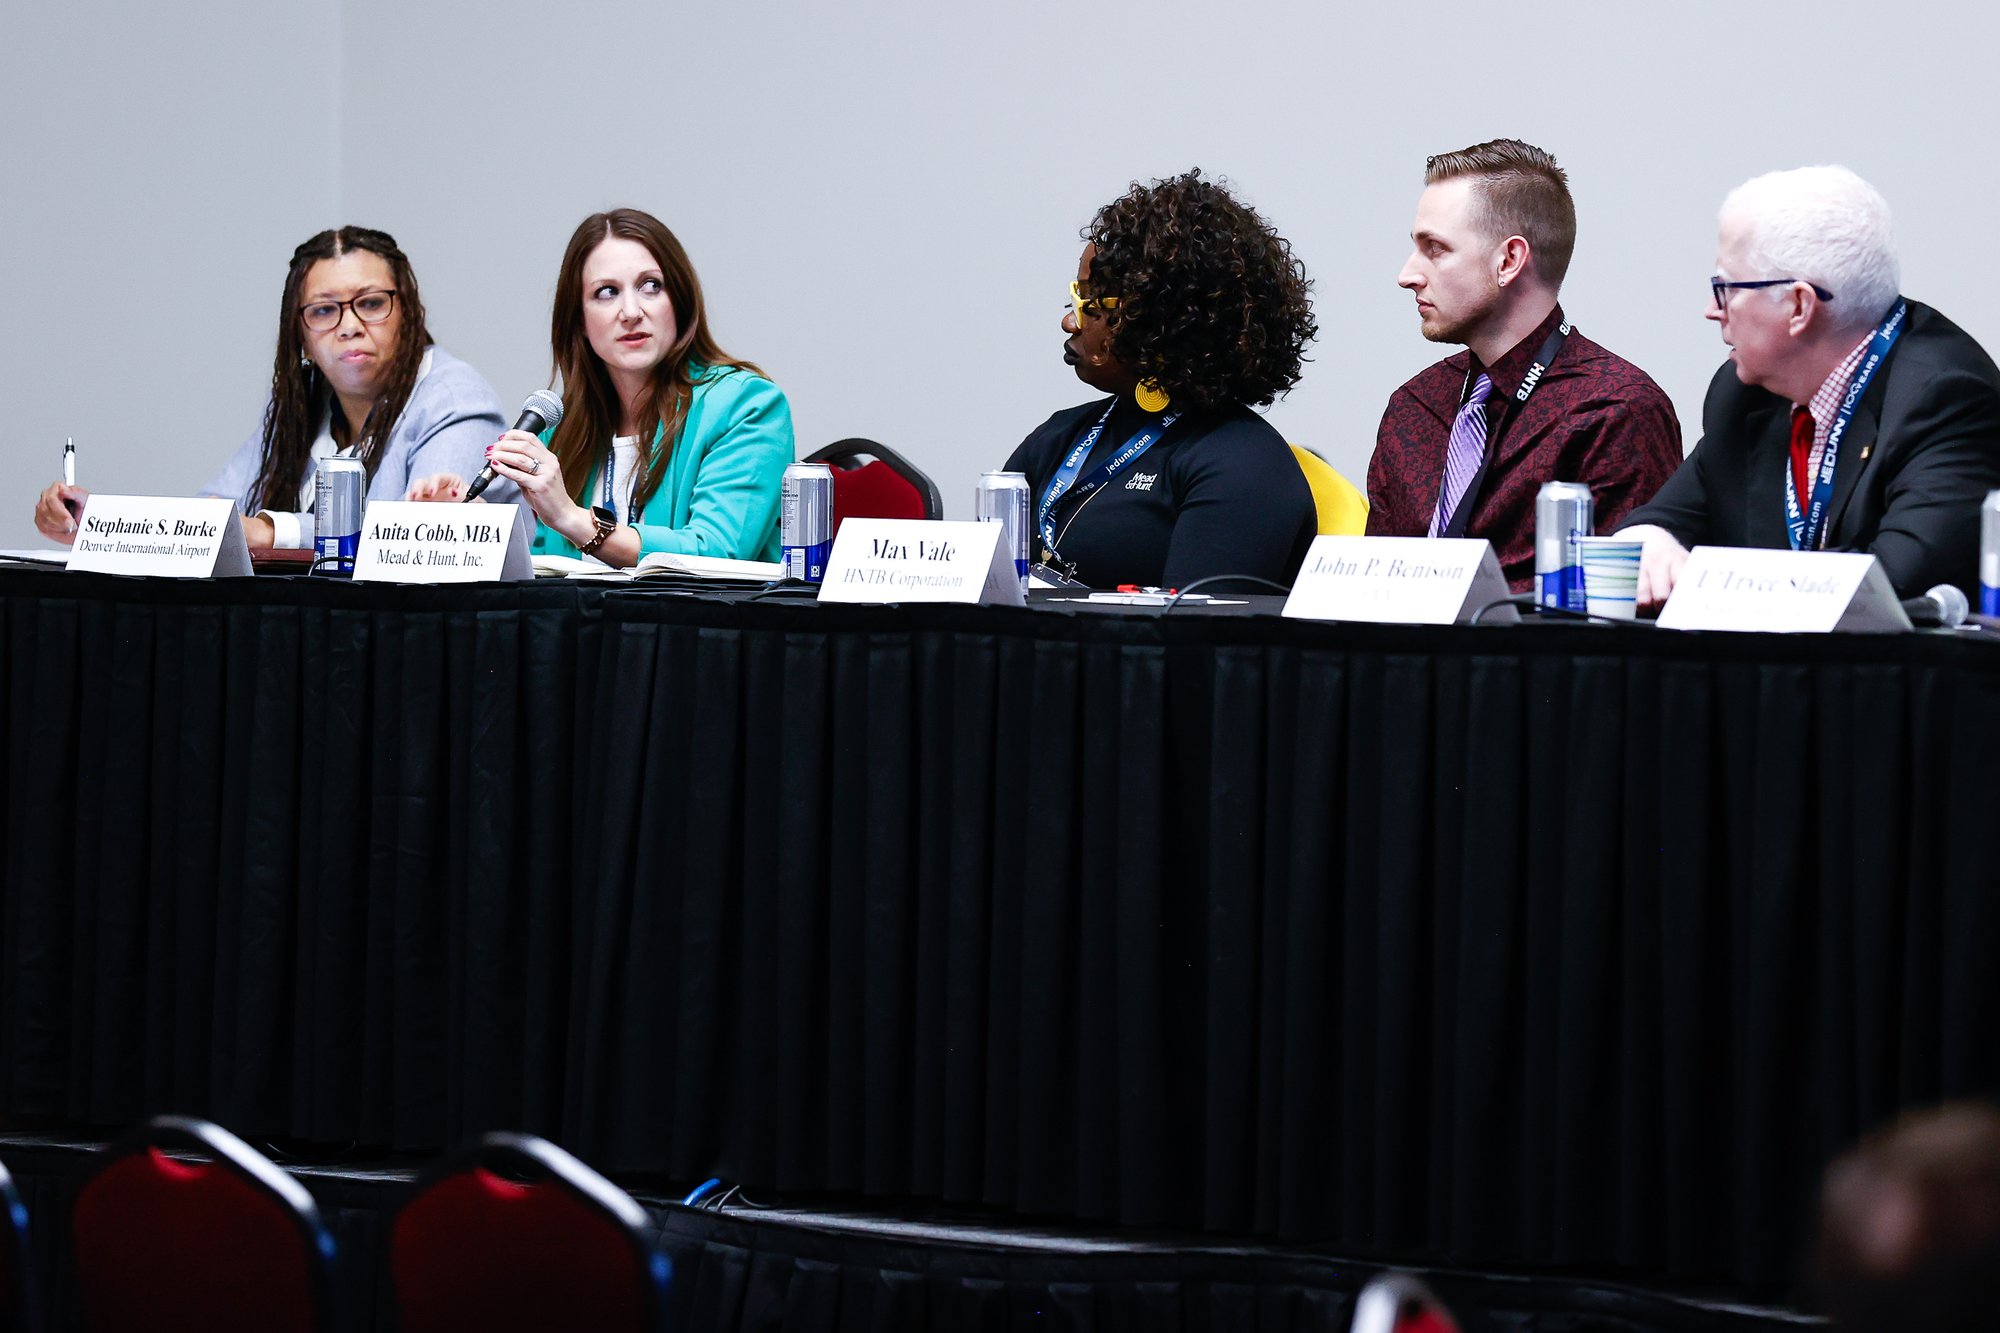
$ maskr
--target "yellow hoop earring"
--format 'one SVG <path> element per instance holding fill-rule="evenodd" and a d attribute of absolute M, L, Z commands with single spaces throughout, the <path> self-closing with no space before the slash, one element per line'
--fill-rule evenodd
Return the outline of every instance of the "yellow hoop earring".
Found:
<path fill-rule="evenodd" d="M 1154 381 L 1148 380 L 1138 385 L 1135 390 L 1135 402 L 1146 413 L 1158 413 L 1164 411 L 1170 403 L 1170 395 Z"/>

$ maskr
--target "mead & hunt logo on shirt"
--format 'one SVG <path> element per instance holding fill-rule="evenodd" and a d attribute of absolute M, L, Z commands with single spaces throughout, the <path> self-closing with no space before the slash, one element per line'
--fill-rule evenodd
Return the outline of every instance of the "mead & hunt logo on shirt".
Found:
<path fill-rule="evenodd" d="M 1134 473 L 1125 484 L 1125 489 L 1151 491 L 1159 475 L 1158 473 Z"/>

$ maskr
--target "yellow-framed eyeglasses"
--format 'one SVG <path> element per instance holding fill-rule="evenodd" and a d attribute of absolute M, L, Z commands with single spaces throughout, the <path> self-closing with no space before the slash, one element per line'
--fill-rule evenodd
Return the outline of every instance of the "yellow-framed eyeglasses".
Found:
<path fill-rule="evenodd" d="M 1082 294 L 1078 280 L 1071 280 L 1069 284 L 1072 314 L 1079 328 L 1086 316 L 1117 308 L 1120 299 L 1114 297 L 1087 297 Z"/>

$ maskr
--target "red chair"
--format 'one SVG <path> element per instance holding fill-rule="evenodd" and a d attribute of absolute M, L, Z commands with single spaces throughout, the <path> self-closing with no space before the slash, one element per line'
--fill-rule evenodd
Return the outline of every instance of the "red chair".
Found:
<path fill-rule="evenodd" d="M 630 1197 L 567 1152 L 534 1136 L 493 1132 L 426 1172 L 391 1222 L 388 1258 L 402 1333 L 459 1333 L 470 1328 L 492 1333 L 569 1328 L 615 1333 L 663 1328 L 670 1265 L 649 1241 L 647 1215 Z"/>
<path fill-rule="evenodd" d="M 1350 1333 L 1459 1333 L 1458 1327 L 1448 1311 L 1423 1284 L 1407 1274 L 1388 1273 L 1371 1280 L 1358 1296 Z"/>
<path fill-rule="evenodd" d="M 833 528 L 835 535 L 844 516 L 937 520 L 942 517 L 943 509 L 940 493 L 928 477 L 886 446 L 866 439 L 854 438 L 839 441 L 815 452 L 803 461 L 826 463 L 832 468 L 834 485 Z"/>
<path fill-rule="evenodd" d="M 328 1327 L 333 1243 L 308 1192 L 301 1185 L 234 1135 L 204 1120 L 164 1116 L 152 1119 L 92 1161 L 74 1200 L 70 1227 L 86 1325 L 94 1333 L 123 1333 L 127 1330 L 249 1333 L 253 1330 L 316 1330 Z"/>
<path fill-rule="evenodd" d="M 28 1214 L 9 1172 L 0 1164 L 0 1206 L 6 1213 L 0 1224 L 5 1234 L 0 1236 L 0 1333 L 32 1333 L 40 1327 L 34 1295 L 28 1244 Z"/>

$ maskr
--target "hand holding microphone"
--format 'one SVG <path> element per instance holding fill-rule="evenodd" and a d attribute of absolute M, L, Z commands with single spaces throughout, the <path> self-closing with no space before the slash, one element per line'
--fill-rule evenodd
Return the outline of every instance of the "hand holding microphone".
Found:
<path fill-rule="evenodd" d="M 527 398 L 511 430 L 536 435 L 555 426 L 561 421 L 564 410 L 560 397 L 550 390 L 537 390 Z M 497 476 L 493 464 L 489 461 L 468 488 L 464 498 L 466 503 L 480 496 Z"/>

